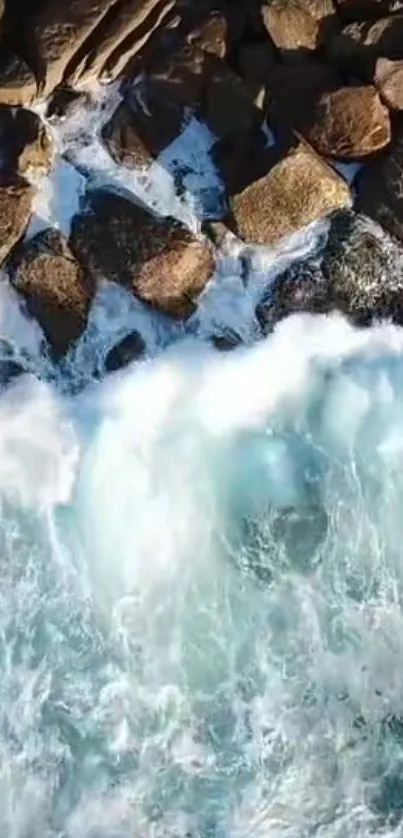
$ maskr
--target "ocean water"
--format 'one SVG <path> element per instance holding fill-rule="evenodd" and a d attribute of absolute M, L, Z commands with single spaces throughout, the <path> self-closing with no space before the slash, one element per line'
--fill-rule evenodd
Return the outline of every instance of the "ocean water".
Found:
<path fill-rule="evenodd" d="M 0 288 L 0 366 L 11 358 L 21 362 L 26 373 L 1 388 L 0 399 L 0 838 L 360 838 L 403 835 L 403 330 L 387 323 L 357 331 L 340 316 L 296 315 L 280 323 L 271 337 L 261 339 L 253 310 L 275 274 L 293 259 L 315 250 L 326 235 L 326 224 L 312 227 L 274 251 L 248 250 L 248 285 L 240 269 L 241 244 L 231 243 L 186 330 L 146 310 L 123 290 L 104 282 L 98 290 L 87 332 L 60 369 L 52 366 L 39 326 L 28 319 L 4 276 Z M 66 232 L 85 185 L 102 182 L 138 197 L 138 184 L 117 171 L 100 147 L 96 125 L 109 106 L 100 97 L 86 118 L 81 114 L 55 133 L 60 155 L 49 178 L 37 179 L 36 215 L 28 235 L 50 221 Z M 105 355 L 115 341 L 136 327 L 146 339 L 147 357 L 117 373 L 103 376 Z M 144 194 L 173 212 L 175 199 L 169 174 L 143 175 Z M 196 196 L 210 191 L 193 170 L 190 195 L 175 209 L 197 230 Z M 245 342 L 232 353 L 217 353 L 209 338 L 230 328 Z"/>

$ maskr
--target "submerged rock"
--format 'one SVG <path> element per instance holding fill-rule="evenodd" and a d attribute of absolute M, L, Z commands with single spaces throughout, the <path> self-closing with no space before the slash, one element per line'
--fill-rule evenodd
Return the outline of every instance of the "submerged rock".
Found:
<path fill-rule="evenodd" d="M 125 286 L 142 300 L 168 314 L 185 319 L 194 311 L 197 298 L 213 274 L 214 259 L 212 250 L 204 240 L 196 238 L 187 228 L 170 218 L 157 217 L 148 211 L 118 195 L 102 190 L 90 193 L 87 211 L 73 219 L 70 241 L 71 248 L 93 281 L 105 278 Z"/>
<path fill-rule="evenodd" d="M 114 372 L 128 365 L 135 360 L 137 360 L 143 356 L 146 350 L 146 345 L 144 340 L 139 332 L 133 331 L 122 339 L 108 354 L 105 361 L 105 368 L 107 372 Z"/>
<path fill-rule="evenodd" d="M 11 277 L 13 285 L 24 297 L 30 314 L 38 320 L 57 358 L 63 356 L 74 342 L 80 337 L 86 326 L 90 306 L 91 296 L 82 268 L 75 259 L 65 240 L 57 230 L 47 229 L 22 245 L 16 253 L 11 266 Z"/>

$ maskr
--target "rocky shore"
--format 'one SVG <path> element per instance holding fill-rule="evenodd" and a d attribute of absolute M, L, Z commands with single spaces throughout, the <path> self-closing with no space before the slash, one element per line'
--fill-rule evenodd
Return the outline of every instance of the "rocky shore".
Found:
<path fill-rule="evenodd" d="M 271 247 L 315 221 L 331 218 L 330 235 L 321 256 L 292 266 L 261 299 L 256 315 L 264 334 L 291 310 L 327 311 L 337 307 L 361 326 L 380 318 L 403 319 L 403 0 L 182 0 L 29 0 L 2 0 L 1 9 L 0 80 L 0 267 L 43 329 L 54 357 L 61 359 L 84 332 L 99 280 L 105 279 L 124 286 L 140 300 L 168 316 L 186 322 L 214 274 L 229 236 L 234 236 L 247 247 Z M 141 206 L 123 191 L 96 185 L 86 176 L 84 195 L 67 231 L 51 225 L 34 232 L 36 177 L 49 177 L 61 158 L 71 162 L 68 141 L 57 149 L 54 131 L 74 118 L 100 86 L 116 86 L 116 105 L 99 126 L 99 141 L 111 164 L 124 173 L 147 172 L 194 119 L 211 135 L 210 159 L 221 185 L 221 198 L 200 209 L 197 231 L 172 216 L 157 215 L 153 206 Z M 129 335 L 107 363 L 110 370 L 142 354 L 147 349 L 140 335 Z M 176 160 L 175 184 L 179 198 L 185 187 L 186 164 Z M 238 345 L 234 335 L 220 349 Z"/>

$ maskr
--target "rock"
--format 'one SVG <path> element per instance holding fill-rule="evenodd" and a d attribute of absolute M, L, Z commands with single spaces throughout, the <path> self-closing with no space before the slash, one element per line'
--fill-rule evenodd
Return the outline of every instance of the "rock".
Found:
<path fill-rule="evenodd" d="M 403 60 L 399 61 L 391 61 L 384 58 L 379 58 L 376 64 L 374 82 L 382 99 L 391 110 L 403 110 Z"/>
<path fill-rule="evenodd" d="M 128 96 L 119 105 L 109 120 L 102 129 L 102 138 L 104 143 L 115 162 L 131 168 L 145 167 L 151 164 L 154 158 L 176 138 L 181 131 L 184 115 L 180 107 L 162 96 L 154 95 L 152 88 L 145 91 L 141 97 L 146 106 L 142 108 L 142 102 L 133 96 Z"/>
<path fill-rule="evenodd" d="M 2 388 L 6 387 L 17 377 L 24 373 L 25 371 L 21 364 L 16 361 L 10 360 L 11 359 L 0 358 L 0 387 Z"/>
<path fill-rule="evenodd" d="M 256 244 L 274 244 L 283 237 L 299 230 L 312 222 L 323 218 L 337 209 L 351 206 L 352 198 L 348 184 L 323 161 L 304 143 L 300 142 L 263 177 L 230 199 L 230 206 L 234 230 L 241 239 Z"/>
<path fill-rule="evenodd" d="M 108 354 L 105 361 L 105 368 L 107 372 L 114 372 L 126 366 L 142 357 L 146 350 L 146 345 L 140 333 L 133 331 L 122 339 Z"/>
<path fill-rule="evenodd" d="M 159 96 L 175 103 L 182 108 L 196 109 L 200 103 L 208 71 L 209 56 L 202 50 L 192 45 L 186 45 L 159 55 L 147 68 L 147 75 L 149 87 Z"/>
<path fill-rule="evenodd" d="M 251 183 L 266 174 L 273 161 L 273 155 L 271 149 L 267 147 L 267 136 L 262 130 L 258 129 L 252 131 L 246 131 L 228 135 L 214 144 L 211 150 L 211 157 L 214 164 L 219 171 L 225 184 L 227 194 L 232 195 L 242 190 Z"/>
<path fill-rule="evenodd" d="M 0 204 L 1 208 L 0 219 L 0 265 L 2 265 L 14 246 L 23 235 L 28 225 L 31 214 L 33 191 L 29 183 L 19 176 L 0 174 Z"/>
<path fill-rule="evenodd" d="M 221 352 L 227 352 L 237 348 L 242 344 L 242 340 L 239 335 L 232 331 L 227 330 L 222 334 L 217 334 L 212 336 L 212 342 L 216 349 Z"/>
<path fill-rule="evenodd" d="M 95 31 L 105 16 L 116 9 L 118 4 L 115 0 L 71 0 L 67 3 L 62 0 L 49 0 L 45 4 L 33 18 L 30 24 L 30 34 L 35 43 L 35 49 L 38 56 L 38 66 L 40 74 L 40 86 L 42 95 L 47 95 L 72 74 L 81 49 L 90 50 L 90 37 Z"/>
<path fill-rule="evenodd" d="M 30 314 L 38 320 L 56 356 L 61 357 L 82 334 L 86 326 L 91 296 L 89 287 L 85 280 L 83 269 L 79 265 L 61 234 L 52 228 L 39 233 L 33 238 L 20 246 L 11 264 L 11 279 L 14 286 L 24 297 Z"/>
<path fill-rule="evenodd" d="M 87 50 L 70 75 L 70 79 L 75 83 L 86 84 L 99 78 L 104 80 L 111 81 L 117 78 L 131 58 L 144 47 L 154 31 L 161 25 L 175 4 L 176 0 L 145 0 L 141 3 L 137 0 L 126 0 L 113 6 L 114 14 L 105 15 L 101 21 L 91 48 Z"/>
<path fill-rule="evenodd" d="M 257 317 L 265 334 L 272 330 L 278 320 L 297 312 L 327 313 L 336 309 L 347 315 L 357 326 L 366 326 L 379 319 L 392 319 L 399 324 L 403 323 L 403 248 L 376 224 L 364 216 L 344 211 L 334 216 L 326 246 L 320 260 L 312 259 L 293 264 L 283 275 L 277 278 L 268 298 L 259 305 L 257 312 Z"/>
<path fill-rule="evenodd" d="M 387 152 L 384 156 L 365 167 L 358 175 L 356 185 L 358 194 L 356 204 L 357 210 L 369 216 L 391 233 L 403 240 L 403 132 L 401 128 L 397 133 Z"/>
<path fill-rule="evenodd" d="M 88 211 L 73 218 L 70 242 L 71 248 L 94 282 L 102 278 L 124 285 L 143 301 L 168 314 L 181 318 L 187 318 L 195 308 L 197 298 L 212 275 L 214 268 L 213 254 L 207 243 L 198 239 L 180 224 L 171 219 L 152 216 L 148 211 L 117 195 L 100 189 L 89 196 Z"/>
<path fill-rule="evenodd" d="M 391 127 L 388 109 L 382 103 L 374 86 L 360 86 L 358 87 L 343 87 L 338 90 L 325 93 L 320 98 L 314 110 L 311 124 L 304 134 L 320 154 L 347 160 L 352 159 L 359 159 L 376 152 L 388 145 L 391 138 Z"/>
<path fill-rule="evenodd" d="M 57 87 L 48 100 L 46 114 L 47 119 L 52 122 L 59 120 L 63 120 L 70 117 L 80 109 L 89 99 L 88 95 L 83 91 L 78 91 L 64 85 Z"/>
<path fill-rule="evenodd" d="M 225 58 L 227 51 L 227 46 L 229 39 L 229 25 L 228 18 L 224 15 L 217 14 L 209 16 L 197 25 L 195 25 L 187 37 L 188 43 L 196 46 L 205 51 L 213 54 L 220 58 Z"/>
<path fill-rule="evenodd" d="M 264 41 L 254 41 L 243 43 L 239 46 L 237 53 L 237 64 L 240 76 L 247 81 L 254 83 L 258 83 L 267 84 L 267 83 L 276 64 L 276 51 L 271 43 L 268 39 Z"/>
<path fill-rule="evenodd" d="M 48 171 L 51 165 L 53 153 L 52 143 L 45 125 L 37 114 L 32 111 L 21 108 L 12 108 L 5 106 L 0 106 L 0 140 L 2 151 L 3 165 L 6 169 L 17 171 L 21 174 L 25 174 L 29 169 Z"/>
<path fill-rule="evenodd" d="M 349 24 L 343 28 L 342 32 L 334 37 L 329 44 L 329 55 L 342 69 L 355 75 L 359 74 L 366 80 L 372 81 L 376 62 L 378 58 L 383 57 L 393 60 L 403 58 L 403 14 L 397 14 L 372 22 L 362 22 Z"/>
<path fill-rule="evenodd" d="M 370 20 L 385 16 L 390 12 L 389 0 L 335 0 L 338 12 L 345 21 L 351 21 Z"/>
<path fill-rule="evenodd" d="M 152 155 L 147 149 L 145 145 L 140 138 L 137 127 L 135 115 L 125 102 L 122 102 L 113 114 L 109 122 L 104 125 L 101 134 L 103 142 L 109 153 L 115 162 L 130 168 L 144 168 L 150 165 L 153 159 Z"/>
<path fill-rule="evenodd" d="M 269 121 L 274 123 L 303 131 L 304 127 L 308 124 L 314 112 L 316 104 L 321 95 L 339 89 L 342 84 L 342 77 L 337 69 L 328 63 L 316 59 L 308 61 L 302 61 L 297 64 L 278 64 L 271 71 L 266 81 Z"/>
<path fill-rule="evenodd" d="M 275 45 L 280 49 L 286 58 L 299 58 L 305 53 L 309 53 L 321 46 L 326 38 L 337 26 L 337 17 L 333 0 L 283 0 L 267 0 L 262 6 L 262 15 L 264 24 Z"/>
<path fill-rule="evenodd" d="M 37 92 L 37 82 L 33 73 L 23 60 L 23 59 L 13 54 L 3 56 L 0 65 L 0 104 L 16 106 L 23 105 L 28 105 L 36 98 Z"/>

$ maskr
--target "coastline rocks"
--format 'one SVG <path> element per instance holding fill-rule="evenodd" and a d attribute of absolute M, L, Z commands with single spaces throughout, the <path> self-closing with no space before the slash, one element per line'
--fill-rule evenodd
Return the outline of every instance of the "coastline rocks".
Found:
<path fill-rule="evenodd" d="M 187 318 L 194 311 L 197 298 L 213 274 L 214 260 L 212 251 L 206 242 L 198 239 L 184 227 L 172 219 L 158 217 L 118 195 L 102 190 L 90 193 L 87 211 L 73 218 L 70 240 L 71 248 L 93 282 L 104 278 L 125 286 L 141 299 L 165 313 L 180 318 Z"/>
<path fill-rule="evenodd" d="M 403 14 L 397 14 L 372 22 L 357 22 L 350 24 L 343 28 L 342 32 L 334 37 L 329 44 L 329 54 L 332 60 L 344 70 L 350 72 L 354 75 L 360 75 L 367 80 L 372 81 L 376 62 L 378 58 L 399 59 L 403 58 Z"/>
<path fill-rule="evenodd" d="M 52 143 L 46 127 L 37 114 L 29 110 L 21 108 L 11 108 L 0 105 L 0 140 L 3 164 L 8 170 L 14 170 L 23 175 L 32 169 L 46 171 L 50 170 L 53 154 Z"/>
<path fill-rule="evenodd" d="M 270 0 L 262 5 L 262 17 L 264 25 L 273 41 L 286 58 L 300 58 L 302 54 L 312 52 L 322 45 L 328 35 L 337 25 L 337 17 L 335 8 L 332 0 L 281 0 Z"/>
<path fill-rule="evenodd" d="M 24 59 L 12 54 L 4 56 L 0 63 L 0 104 L 15 106 L 24 105 L 29 105 L 35 98 L 37 94 L 37 81 L 32 71 L 23 60 Z"/>
<path fill-rule="evenodd" d="M 127 335 L 115 346 L 108 352 L 105 362 L 105 370 L 108 372 L 114 372 L 128 365 L 134 361 L 139 359 L 144 356 L 146 349 L 146 345 L 140 333 L 135 330 Z"/>
<path fill-rule="evenodd" d="M 191 32 L 187 35 L 187 43 L 194 45 L 203 51 L 211 53 L 222 59 L 227 55 L 227 47 L 230 41 L 229 22 L 228 17 L 222 14 L 209 16 L 197 25 L 193 27 Z"/>
<path fill-rule="evenodd" d="M 275 66 L 266 80 L 269 118 L 274 123 L 297 129 L 302 131 L 312 118 L 317 101 L 325 93 L 339 89 L 343 83 L 339 71 L 329 63 L 316 59 L 295 64 L 279 64 Z"/>
<path fill-rule="evenodd" d="M 359 159 L 376 152 L 388 145 L 391 138 L 391 129 L 389 113 L 381 101 L 375 87 L 369 86 L 343 87 L 338 90 L 325 93 L 319 99 L 315 107 L 311 125 L 304 134 L 320 154 L 343 159 Z"/>
<path fill-rule="evenodd" d="M 304 143 L 300 142 L 263 177 L 250 185 L 230 199 L 230 207 L 232 214 L 231 227 L 241 239 L 256 244 L 274 244 L 283 237 L 297 231 L 314 221 L 323 218 L 337 209 L 352 206 L 352 198 L 348 184 L 323 161 Z"/>
<path fill-rule="evenodd" d="M 129 96 L 120 103 L 108 122 L 104 126 L 101 133 L 103 142 L 115 162 L 131 168 L 146 167 L 151 164 L 154 158 L 175 139 L 180 132 L 183 124 L 183 114 L 181 110 L 176 104 L 160 96 L 155 96 L 152 91 L 146 89 L 143 98 L 145 108 L 133 96 Z"/>
<path fill-rule="evenodd" d="M 357 211 L 362 212 L 372 218 L 388 231 L 403 240 L 403 132 L 401 128 L 397 133 L 385 156 L 367 166 L 358 175 L 356 182 L 358 194 L 356 204 Z"/>
<path fill-rule="evenodd" d="M 382 99 L 390 110 L 403 110 L 403 60 L 399 61 L 390 61 L 384 58 L 379 58 L 376 64 L 374 82 Z"/>
<path fill-rule="evenodd" d="M 257 316 L 264 334 L 270 332 L 279 320 L 293 313 L 306 312 L 321 314 L 338 310 L 347 316 L 358 326 L 370 325 L 375 319 L 390 318 L 399 323 L 403 323 L 403 249 L 376 224 L 364 216 L 343 210 L 333 218 L 327 243 L 323 252 L 318 258 L 296 263 L 275 281 L 269 297 L 258 306 Z"/>
<path fill-rule="evenodd" d="M 337 9 L 341 17 L 346 21 L 372 20 L 387 15 L 390 10 L 390 5 L 389 0 L 335 0 Z"/>
<path fill-rule="evenodd" d="M 83 270 L 74 257 L 62 235 L 53 228 L 41 232 L 18 248 L 11 261 L 10 270 L 12 284 L 24 297 L 30 314 L 38 320 L 56 357 L 62 357 L 83 332 L 86 326 L 91 297 Z"/>
<path fill-rule="evenodd" d="M 31 214 L 33 192 L 32 188 L 28 182 L 22 178 L 15 175 L 0 174 L 0 204 L 1 208 L 0 219 L 0 264 L 1 266 L 14 246 L 24 234 L 29 222 Z"/>
<path fill-rule="evenodd" d="M 259 84 L 266 84 L 276 64 L 276 53 L 274 48 L 270 41 L 252 41 L 241 44 L 237 52 L 237 64 L 239 71 L 241 77 L 248 82 Z"/>

